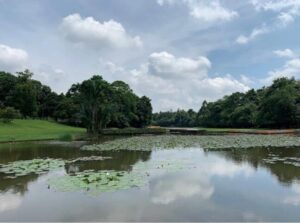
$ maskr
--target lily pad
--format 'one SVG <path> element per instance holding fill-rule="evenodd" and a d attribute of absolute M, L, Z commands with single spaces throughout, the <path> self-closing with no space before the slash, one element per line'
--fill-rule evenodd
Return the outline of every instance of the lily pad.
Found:
<path fill-rule="evenodd" d="M 112 157 L 95 156 L 90 156 L 88 157 L 81 157 L 71 160 L 65 162 L 68 163 L 74 163 L 78 162 L 93 161 L 102 161 L 108 159 L 112 159 Z"/>
<path fill-rule="evenodd" d="M 0 167 L 0 172 L 9 175 L 6 177 L 11 178 L 13 178 L 21 176 L 23 176 L 31 174 L 40 174 L 45 173 L 51 170 L 54 170 L 60 168 L 64 166 L 64 161 L 55 159 L 35 159 L 31 160 L 17 161 L 2 165 Z"/>
<path fill-rule="evenodd" d="M 71 176 L 69 175 L 49 179 L 48 183 L 50 187 L 60 191 L 66 192 L 75 191 L 85 191 L 92 195 L 96 195 L 105 192 L 112 192 L 121 189 L 128 189 L 132 187 L 139 187 L 143 186 L 145 182 L 143 174 L 137 172 L 131 173 L 123 171 L 116 171 L 110 170 L 108 171 L 101 171 L 97 172 L 91 171 L 85 171 Z"/>
<path fill-rule="evenodd" d="M 177 135 L 149 136 L 143 136 L 120 139 L 105 142 L 101 144 L 90 145 L 84 146 L 80 149 L 87 150 L 95 151 L 120 150 L 134 150 L 149 151 L 153 150 L 166 149 L 181 148 L 181 149 L 194 147 L 198 148 L 211 149 L 233 149 L 237 148 L 272 147 L 296 147 L 300 146 L 300 137 L 295 136 L 281 135 L 248 135 L 243 135 L 208 136 Z"/>
<path fill-rule="evenodd" d="M 49 179 L 48 181 L 49 187 L 59 191 L 68 192 L 83 191 L 91 195 L 97 195 L 106 192 L 115 192 L 113 191 L 128 189 L 134 187 L 141 187 L 145 186 L 148 182 L 148 177 L 159 172 L 172 171 L 177 171 L 182 170 L 188 167 L 188 163 L 184 161 L 168 160 L 157 160 L 159 161 L 144 162 L 140 162 L 133 166 L 132 171 L 121 171 L 109 170 L 97 171 L 89 170 L 78 173 L 74 175 L 66 175 Z"/>

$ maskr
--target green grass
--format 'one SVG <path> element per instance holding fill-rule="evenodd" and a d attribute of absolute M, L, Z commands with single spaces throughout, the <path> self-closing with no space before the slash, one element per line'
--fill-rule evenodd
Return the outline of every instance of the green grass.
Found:
<path fill-rule="evenodd" d="M 60 124 L 53 122 L 41 120 L 15 120 L 11 123 L 0 123 L 0 142 L 13 141 L 19 141 L 38 140 L 59 139 L 63 139 L 67 136 L 68 139 L 78 137 L 84 135 L 85 129 Z"/>

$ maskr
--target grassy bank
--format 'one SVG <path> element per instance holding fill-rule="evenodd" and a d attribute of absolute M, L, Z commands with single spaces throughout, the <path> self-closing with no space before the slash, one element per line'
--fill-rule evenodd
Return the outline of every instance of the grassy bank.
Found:
<path fill-rule="evenodd" d="M 8 124 L 4 123 L 0 123 L 0 142 L 15 141 L 39 140 L 54 139 L 62 139 L 69 140 L 80 135 L 84 135 L 86 129 L 68 126 L 60 124 L 53 122 L 41 120 L 14 120 L 13 122 Z"/>

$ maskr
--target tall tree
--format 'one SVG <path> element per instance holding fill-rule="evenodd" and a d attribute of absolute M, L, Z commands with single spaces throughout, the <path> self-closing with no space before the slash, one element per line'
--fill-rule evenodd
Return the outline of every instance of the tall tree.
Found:
<path fill-rule="evenodd" d="M 97 133 L 104 127 L 105 127 L 108 122 L 109 110 L 109 102 L 111 95 L 110 89 L 109 88 L 109 84 L 100 76 L 93 76 L 92 78 L 81 83 L 80 90 L 79 89 L 81 99 L 82 111 L 83 119 L 89 133 Z"/>
<path fill-rule="evenodd" d="M 143 127 L 147 126 L 151 123 L 152 119 L 152 108 L 151 101 L 148 97 L 144 96 L 140 98 L 137 104 L 137 108 L 138 122 L 138 126 L 136 127 Z"/>

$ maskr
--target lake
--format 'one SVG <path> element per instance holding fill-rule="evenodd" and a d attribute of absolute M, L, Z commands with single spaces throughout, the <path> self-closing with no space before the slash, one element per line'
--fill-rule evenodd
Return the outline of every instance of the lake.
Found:
<path fill-rule="evenodd" d="M 296 147 L 286 148 L 257 148 L 212 150 L 196 147 L 164 149 L 150 151 L 128 150 L 100 151 L 80 150 L 86 142 L 32 142 L 28 143 L 0 144 L 0 206 L 0 221 L 300 221 L 300 148 Z M 27 171 L 30 165 L 31 171 Z"/>

